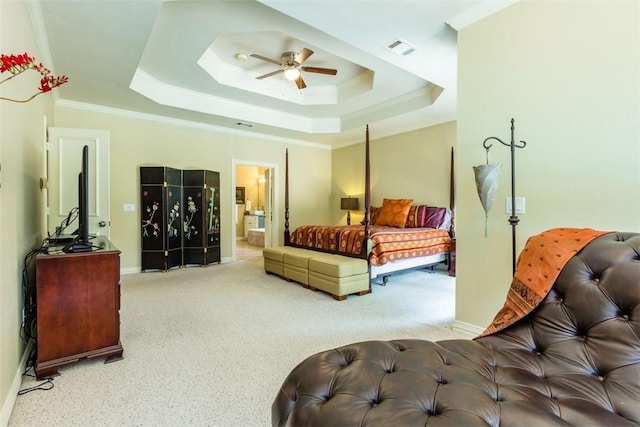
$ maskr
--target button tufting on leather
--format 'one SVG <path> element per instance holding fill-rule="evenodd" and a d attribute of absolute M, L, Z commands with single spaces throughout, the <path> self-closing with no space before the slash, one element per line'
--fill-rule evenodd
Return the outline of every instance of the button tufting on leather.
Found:
<path fill-rule="evenodd" d="M 405 345 L 401 345 L 400 343 L 395 343 L 394 342 L 396 351 L 402 352 L 408 349 Z"/>
<path fill-rule="evenodd" d="M 640 419 L 632 406 L 640 400 L 636 371 L 638 364 L 635 327 L 640 320 L 639 262 L 631 259 L 640 253 L 640 233 L 633 234 L 633 244 L 613 244 L 611 233 L 598 238 L 563 268 L 549 293 L 532 313 L 506 329 L 472 340 L 451 340 L 436 342 L 413 340 L 355 343 L 340 349 L 341 357 L 326 359 L 329 355 L 310 359 L 290 374 L 274 403 L 272 425 L 348 425 L 353 416 L 360 420 L 366 417 L 388 420 L 384 425 L 414 425 L 418 419 L 425 425 L 441 421 L 446 425 L 465 426 L 470 424 L 470 414 L 478 414 L 478 421 L 490 425 L 546 425 L 554 422 L 578 425 L 617 425 L 637 423 Z M 570 410 L 563 410 L 574 405 L 568 400 L 578 397 L 579 403 Z M 350 363 L 350 368 L 342 371 L 339 364 Z M 390 397 L 383 406 L 381 396 Z M 324 396 L 334 392 L 336 399 Z M 407 350 L 407 357 L 396 353 Z M 570 364 L 571 375 L 565 374 Z"/>

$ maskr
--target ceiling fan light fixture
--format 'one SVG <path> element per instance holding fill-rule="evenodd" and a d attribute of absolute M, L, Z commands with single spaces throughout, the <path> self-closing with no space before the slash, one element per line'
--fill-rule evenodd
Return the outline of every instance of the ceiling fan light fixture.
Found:
<path fill-rule="evenodd" d="M 287 80 L 294 81 L 300 77 L 300 70 L 296 68 L 290 68 L 284 71 L 284 76 Z"/>

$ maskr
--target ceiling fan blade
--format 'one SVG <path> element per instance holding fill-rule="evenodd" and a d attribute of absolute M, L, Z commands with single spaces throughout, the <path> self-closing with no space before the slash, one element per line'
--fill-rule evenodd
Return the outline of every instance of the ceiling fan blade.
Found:
<path fill-rule="evenodd" d="M 275 64 L 281 66 L 282 64 L 282 62 L 280 60 L 276 60 L 269 58 L 263 56 L 258 54 L 250 54 L 251 57 L 264 61 Z"/>
<path fill-rule="evenodd" d="M 294 60 L 299 64 L 301 64 L 309 58 L 314 52 L 311 50 L 307 48 L 303 48 L 296 56 Z"/>
<path fill-rule="evenodd" d="M 338 70 L 334 69 L 324 68 L 318 67 L 301 67 L 301 70 L 307 72 L 317 73 L 329 75 L 336 75 Z"/>
<path fill-rule="evenodd" d="M 283 72 L 283 70 L 281 69 L 256 77 L 256 79 L 264 79 L 275 75 Z"/>
<path fill-rule="evenodd" d="M 301 75 L 295 80 L 296 86 L 297 84 L 298 89 L 302 89 L 306 88 L 306 85 Z"/>

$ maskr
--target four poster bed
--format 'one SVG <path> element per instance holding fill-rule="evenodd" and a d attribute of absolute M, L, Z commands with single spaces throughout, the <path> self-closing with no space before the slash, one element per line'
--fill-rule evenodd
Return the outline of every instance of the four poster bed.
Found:
<path fill-rule="evenodd" d="M 370 181 L 369 132 L 367 125 L 365 144 L 365 193 L 364 197 L 365 211 L 364 219 L 359 225 L 333 226 L 305 225 L 289 231 L 289 202 L 288 149 L 286 153 L 285 170 L 285 216 L 284 245 L 368 260 L 369 281 L 381 276 L 382 284 L 386 284 L 391 273 L 407 269 L 431 267 L 441 263 L 450 262 L 450 255 L 455 249 L 454 238 L 453 148 L 451 152 L 450 203 L 448 208 L 423 205 L 413 205 L 412 199 L 384 199 L 382 207 L 371 207 Z"/>

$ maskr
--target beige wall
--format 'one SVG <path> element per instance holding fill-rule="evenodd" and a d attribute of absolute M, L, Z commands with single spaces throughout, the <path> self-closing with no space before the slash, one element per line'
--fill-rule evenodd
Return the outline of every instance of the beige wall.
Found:
<path fill-rule="evenodd" d="M 278 205 L 274 211 L 278 238 L 282 239 L 284 219 L 283 213 L 285 148 L 289 148 L 289 157 L 294 164 L 290 166 L 291 198 L 291 210 L 307 220 L 329 222 L 329 213 L 326 202 L 329 198 L 330 186 L 331 152 L 327 149 L 304 145 L 296 145 L 237 134 L 168 124 L 64 107 L 56 107 L 55 125 L 59 127 L 105 129 L 110 131 L 111 240 L 122 251 L 121 265 L 124 270 L 139 270 L 141 255 L 138 166 L 143 165 L 162 165 L 181 169 L 192 168 L 220 171 L 222 213 L 221 218 L 222 243 L 221 258 L 228 260 L 232 258 L 232 239 L 235 235 L 235 189 L 236 183 L 232 183 L 232 161 L 278 165 Z M 126 203 L 136 204 L 136 212 L 123 212 L 122 207 Z"/>
<path fill-rule="evenodd" d="M 375 139 L 375 128 L 370 128 L 371 202 L 371 206 L 381 206 L 383 198 L 413 198 L 415 204 L 426 204 L 434 206 L 449 206 L 450 194 L 450 169 L 451 149 L 456 143 L 456 122 L 449 122 L 443 124 L 379 139 Z M 351 195 L 359 198 L 360 211 L 352 213 L 352 223 L 362 220 L 364 212 L 364 187 L 365 152 L 364 143 L 337 149 L 332 151 L 332 216 L 334 224 L 346 224 L 346 212 L 340 210 L 340 198 Z"/>
<path fill-rule="evenodd" d="M 636 1 L 562 1 L 558 2 L 523 0 L 484 20 L 460 31 L 458 38 L 459 57 L 457 172 L 457 321 L 485 327 L 502 304 L 511 278 L 511 229 L 505 209 L 505 198 L 510 192 L 509 148 L 499 145 L 490 150 L 490 160 L 505 165 L 498 196 L 491 214 L 488 239 L 484 237 L 484 214 L 476 193 L 472 166 L 485 163 L 484 138 L 495 135 L 509 142 L 509 120 L 516 119 L 516 139 L 527 141 L 526 148 L 516 150 L 516 195 L 526 197 L 526 209 L 517 228 L 517 253 L 522 249 L 527 237 L 553 227 L 588 227 L 606 230 L 640 231 L 640 3 Z"/>
<path fill-rule="evenodd" d="M 10 414 L 21 379 L 20 361 L 25 347 L 20 337 L 21 315 L 23 304 L 21 274 L 25 255 L 34 248 L 39 246 L 44 234 L 44 194 L 39 188 L 39 178 L 43 175 L 44 153 L 43 147 L 44 133 L 44 117 L 52 115 L 52 94 L 44 94 L 27 103 L 0 102 L 0 319 L 0 425 L 5 425 Z M 35 41 L 26 2 L 3 2 L 0 17 L 0 53 L 6 54 L 27 52 L 38 60 L 43 61 Z M 27 71 L 0 86 L 0 96 L 21 99 L 27 98 L 36 92 L 39 84 L 39 74 L 33 71 Z M 9 75 L 3 72 L 2 79 Z"/>

